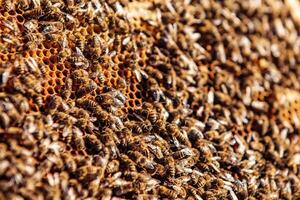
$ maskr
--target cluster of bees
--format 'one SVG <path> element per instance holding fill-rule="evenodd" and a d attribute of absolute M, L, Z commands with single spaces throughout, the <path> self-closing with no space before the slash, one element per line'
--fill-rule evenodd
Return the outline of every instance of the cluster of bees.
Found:
<path fill-rule="evenodd" d="M 300 118 L 299 68 L 300 58 L 300 27 L 288 1 L 272 0 L 257 1 L 161 0 L 141 1 L 85 0 L 0 0 L 0 199 L 104 199 L 221 199 L 300 199 L 300 140 L 299 136 Z"/>

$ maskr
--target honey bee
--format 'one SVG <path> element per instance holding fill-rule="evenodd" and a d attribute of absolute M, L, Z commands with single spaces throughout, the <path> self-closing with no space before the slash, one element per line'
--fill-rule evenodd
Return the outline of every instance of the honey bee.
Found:
<path fill-rule="evenodd" d="M 31 9 L 24 12 L 23 16 L 27 19 L 31 19 L 35 18 L 33 19 L 39 18 L 44 15 L 44 12 L 41 7 L 36 7 L 38 8 Z"/>
<path fill-rule="evenodd" d="M 168 177 L 174 178 L 175 176 L 175 161 L 173 157 L 171 156 L 167 156 L 167 158 L 165 158 L 166 164 L 166 168 Z"/>
<path fill-rule="evenodd" d="M 74 128 L 73 131 L 74 135 L 73 133 L 73 143 L 76 149 L 79 150 L 84 150 L 85 148 L 85 143 L 83 138 L 83 134 L 78 128 Z"/>
<path fill-rule="evenodd" d="M 76 40 L 75 43 L 76 47 L 78 47 L 83 53 L 85 49 L 85 43 L 83 39 L 81 38 L 80 38 Z"/>
<path fill-rule="evenodd" d="M 15 7 L 13 1 L 9 0 L 5 0 L 1 3 L 3 4 L 3 8 L 7 11 L 10 11 L 15 9 Z"/>
<path fill-rule="evenodd" d="M 9 126 L 10 122 L 10 118 L 5 112 L 1 112 L 0 117 L 0 124 L 2 128 L 7 128 Z"/>
<path fill-rule="evenodd" d="M 81 87 L 81 89 L 80 87 L 76 93 L 77 96 L 80 97 L 81 97 L 88 94 L 93 91 L 97 88 L 97 84 L 93 81 L 91 80 L 87 85 Z"/>
<path fill-rule="evenodd" d="M 104 84 L 106 79 L 105 75 L 101 72 L 99 72 L 98 75 L 98 79 L 101 84 Z"/>
<path fill-rule="evenodd" d="M 38 25 L 38 20 L 32 19 L 33 20 L 29 20 L 25 22 L 23 26 L 24 26 L 24 29 L 27 34 L 35 31 L 36 29 L 37 31 Z"/>
<path fill-rule="evenodd" d="M 148 159 L 144 155 L 137 151 L 128 151 L 128 154 L 133 157 L 133 158 L 138 165 L 143 168 L 150 170 L 154 170 L 155 168 L 153 162 L 152 162 Z"/>
<path fill-rule="evenodd" d="M 145 70 L 147 73 L 149 75 L 160 81 L 161 80 L 164 78 L 163 74 L 159 70 L 154 68 L 155 67 L 147 67 Z"/>
<path fill-rule="evenodd" d="M 15 34 L 18 35 L 20 31 L 18 27 L 15 22 L 8 20 L 3 20 L 2 22 L 3 26 L 4 26 L 12 31 L 14 31 Z"/>
<path fill-rule="evenodd" d="M 69 124 L 73 124 L 78 121 L 77 120 L 77 119 L 66 113 L 62 112 L 55 112 L 55 111 L 53 108 L 52 110 L 48 112 L 53 113 L 55 114 L 53 114 L 54 120 L 58 120 L 57 121 Z"/>
<path fill-rule="evenodd" d="M 14 103 L 16 107 L 19 111 L 21 113 L 29 111 L 30 107 L 29 109 L 29 104 L 27 99 L 20 94 L 15 94 L 17 95 L 12 95 L 9 97 L 11 101 L 12 102 Z"/>
<path fill-rule="evenodd" d="M 51 95 L 48 99 L 47 106 L 46 108 L 49 113 L 53 114 L 62 103 L 62 98 L 59 96 L 55 95 Z"/>
<path fill-rule="evenodd" d="M 61 95 L 64 100 L 66 100 L 70 98 L 72 90 L 73 82 L 71 78 L 67 77 L 65 81 L 65 85 L 64 85 L 62 90 L 61 91 Z"/>
<path fill-rule="evenodd" d="M 182 149 L 173 153 L 174 158 L 178 159 L 182 159 L 188 156 L 191 156 L 193 153 L 191 149 L 189 148 L 185 148 L 183 149 Z"/>
<path fill-rule="evenodd" d="M 103 148 L 103 144 L 98 140 L 96 136 L 92 135 L 87 135 L 85 138 L 85 144 L 87 148 L 87 151 L 92 152 L 90 153 L 96 154 L 100 152 Z"/>
<path fill-rule="evenodd" d="M 14 36 L 10 34 L 4 34 L 6 33 L 2 34 L 1 35 L 1 39 L 5 42 L 9 44 L 16 45 L 14 44 L 18 44 L 18 39 Z"/>
<path fill-rule="evenodd" d="M 10 74 L 10 71 L 8 70 L 0 70 L 0 85 L 4 85 L 8 82 Z"/>
<path fill-rule="evenodd" d="M 38 76 L 42 75 L 41 74 L 41 72 L 36 61 L 31 57 L 29 57 L 29 58 L 25 60 L 26 65 L 28 70 L 29 71 Z"/>
<path fill-rule="evenodd" d="M 148 147 L 142 140 L 141 142 L 139 137 L 135 137 L 135 140 L 131 143 L 130 143 L 129 147 L 133 150 L 140 151 L 144 156 L 149 157 L 150 155 L 150 151 L 149 153 Z"/>
<path fill-rule="evenodd" d="M 119 166 L 120 164 L 118 160 L 114 160 L 110 161 L 107 165 L 106 170 L 105 172 L 108 174 L 111 174 L 116 172 L 119 171 Z"/>
<path fill-rule="evenodd" d="M 166 126 L 167 131 L 174 137 L 189 147 L 191 147 L 191 144 L 187 136 L 182 133 L 179 129 L 177 125 L 168 123 Z"/>
<path fill-rule="evenodd" d="M 87 78 L 88 74 L 87 71 L 86 71 L 82 69 L 76 69 L 73 73 L 72 71 L 71 77 L 74 81 L 75 83 L 80 84 L 86 84 L 88 80 Z"/>
<path fill-rule="evenodd" d="M 43 102 L 43 97 L 41 95 L 35 94 L 36 95 L 32 95 L 34 96 L 32 97 L 34 102 L 40 107 L 42 106 L 44 101 Z"/>
<path fill-rule="evenodd" d="M 23 74 L 25 75 L 21 76 L 21 81 L 27 86 L 31 89 L 33 89 L 35 92 L 40 93 L 42 91 L 42 87 L 40 82 L 36 80 L 35 76 L 31 74 Z"/>
<path fill-rule="evenodd" d="M 124 163 L 127 169 L 132 172 L 136 172 L 137 171 L 136 168 L 136 164 L 125 154 L 120 154 L 120 156 L 119 156 L 122 163 Z"/>
<path fill-rule="evenodd" d="M 27 33 L 24 37 L 24 38 L 28 43 L 37 44 L 41 43 L 44 39 L 45 41 L 45 36 L 43 34 L 37 33 Z"/>
<path fill-rule="evenodd" d="M 158 188 L 160 196 L 161 195 L 172 199 L 176 199 L 178 195 L 178 192 L 176 190 L 170 189 L 165 186 L 159 186 Z"/>
<path fill-rule="evenodd" d="M 87 99 L 80 98 L 76 100 L 76 103 L 81 107 L 93 113 L 97 113 L 98 109 L 99 111 L 98 105 L 95 101 Z"/>

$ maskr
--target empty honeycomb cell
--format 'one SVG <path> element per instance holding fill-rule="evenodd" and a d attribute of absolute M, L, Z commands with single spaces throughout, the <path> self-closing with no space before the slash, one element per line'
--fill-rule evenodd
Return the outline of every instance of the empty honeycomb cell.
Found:
<path fill-rule="evenodd" d="M 54 89 L 52 87 L 48 87 L 47 90 L 47 91 L 50 95 L 54 94 Z"/>
<path fill-rule="evenodd" d="M 130 99 L 134 99 L 135 97 L 134 98 L 134 93 L 130 92 L 129 95 Z"/>
<path fill-rule="evenodd" d="M 55 80 L 56 85 L 62 85 L 63 83 L 61 79 L 57 78 Z"/>
<path fill-rule="evenodd" d="M 128 104 L 130 107 L 134 107 L 134 100 L 130 100 L 129 99 Z"/>
<path fill-rule="evenodd" d="M 49 74 L 50 77 L 55 78 L 56 76 L 54 72 L 52 71 L 50 71 Z"/>
<path fill-rule="evenodd" d="M 56 77 L 60 78 L 64 78 L 62 77 L 64 76 L 62 72 L 58 71 L 55 72 L 56 76 Z"/>
<path fill-rule="evenodd" d="M 62 72 L 65 77 L 68 76 L 69 72 L 70 71 L 66 69 L 65 68 Z"/>
<path fill-rule="evenodd" d="M 49 65 L 50 63 L 50 62 L 49 58 L 45 57 L 43 58 L 43 62 L 45 65 Z"/>
<path fill-rule="evenodd" d="M 93 32 L 97 34 L 99 34 L 101 31 L 101 27 L 99 25 L 95 25 L 94 23 L 93 28 Z"/>
<path fill-rule="evenodd" d="M 43 52 L 41 50 L 37 50 L 36 53 L 37 56 L 39 57 L 43 57 Z"/>
<path fill-rule="evenodd" d="M 50 49 L 51 47 L 51 43 L 47 41 L 48 42 L 44 42 L 43 45 L 45 49 Z M 44 55 L 45 55 L 45 54 L 44 53 Z"/>
<path fill-rule="evenodd" d="M 29 52 L 28 51 L 24 51 L 23 53 L 22 51 L 22 56 L 26 58 L 29 57 Z"/>
<path fill-rule="evenodd" d="M 108 71 L 104 71 L 104 74 L 106 78 L 110 78 L 111 76 L 111 75 Z"/>
<path fill-rule="evenodd" d="M 141 99 L 142 97 L 142 96 L 141 92 L 136 92 L 135 95 L 136 98 Z"/>
<path fill-rule="evenodd" d="M 19 15 L 18 15 L 16 19 L 17 19 L 18 22 L 22 24 L 22 22 L 23 24 L 25 20 L 23 16 Z"/>
<path fill-rule="evenodd" d="M 90 35 L 94 35 L 93 34 L 94 31 L 92 26 L 88 26 L 86 30 L 88 31 L 86 32 Z"/>
<path fill-rule="evenodd" d="M 11 16 L 15 16 L 17 14 L 15 10 L 11 10 L 7 13 Z"/>
<path fill-rule="evenodd" d="M 57 63 L 57 70 L 63 71 L 64 70 L 64 66 L 63 65 L 59 63 L 58 65 Z"/>
<path fill-rule="evenodd" d="M 48 49 L 44 49 L 43 51 L 43 55 L 46 57 L 50 57 L 51 55 L 50 51 Z"/>
<path fill-rule="evenodd" d="M 136 86 L 133 84 L 130 85 L 130 90 L 132 91 L 136 91 Z"/>
<path fill-rule="evenodd" d="M 141 106 L 141 100 L 136 100 L 134 101 L 136 106 L 138 107 Z"/>
<path fill-rule="evenodd" d="M 50 51 L 51 54 L 56 54 L 57 50 L 55 48 L 51 48 Z"/>
<path fill-rule="evenodd" d="M 56 85 L 54 88 L 54 89 L 57 94 L 60 93 L 60 92 L 62 88 L 61 83 L 60 85 Z"/>
<path fill-rule="evenodd" d="M 49 79 L 51 80 L 48 80 L 48 85 L 51 85 L 49 86 L 54 85 L 54 83 L 53 79 Z"/>
<path fill-rule="evenodd" d="M 36 51 L 32 50 L 31 51 L 30 49 L 29 54 L 31 57 L 35 57 L 36 55 Z"/>
<path fill-rule="evenodd" d="M 56 64 L 58 60 L 57 56 L 51 56 L 50 58 L 50 62 Z"/>
<path fill-rule="evenodd" d="M 49 69 L 52 71 L 56 71 L 57 70 L 57 66 L 56 65 L 51 63 L 51 64 L 48 65 Z"/>

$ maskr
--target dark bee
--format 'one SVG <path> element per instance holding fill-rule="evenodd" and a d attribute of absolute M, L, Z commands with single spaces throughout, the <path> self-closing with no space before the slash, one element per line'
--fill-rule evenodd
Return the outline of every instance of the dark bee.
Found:
<path fill-rule="evenodd" d="M 37 8 L 32 9 L 25 12 L 24 12 L 23 16 L 28 19 L 37 19 L 44 15 L 44 13 L 41 7 L 37 7 Z"/>
<path fill-rule="evenodd" d="M 62 98 L 56 95 L 51 95 L 48 99 L 46 106 L 46 109 L 48 112 L 53 114 L 61 104 L 62 102 Z"/>
<path fill-rule="evenodd" d="M 124 162 L 126 169 L 127 167 L 129 171 L 134 172 L 136 171 L 136 165 L 128 156 L 124 154 L 120 154 L 120 159 L 123 164 Z"/>
<path fill-rule="evenodd" d="M 96 154 L 100 152 L 103 148 L 103 144 L 101 142 L 96 136 L 92 135 L 87 135 L 85 138 L 85 144 L 87 151 L 93 154 Z"/>
<path fill-rule="evenodd" d="M 93 91 L 97 88 L 97 84 L 93 81 L 91 79 L 90 83 L 89 83 L 86 85 L 85 85 L 78 89 L 78 91 L 76 93 L 77 96 L 80 97 L 84 96 L 84 95 L 88 94 Z"/>

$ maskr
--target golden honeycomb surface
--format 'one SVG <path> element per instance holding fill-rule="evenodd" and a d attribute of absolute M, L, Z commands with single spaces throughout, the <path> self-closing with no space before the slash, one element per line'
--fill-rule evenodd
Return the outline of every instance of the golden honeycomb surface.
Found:
<path fill-rule="evenodd" d="M 164 0 L 0 0 L 0 199 L 24 200 L 29 199 L 164 199 L 300 199 L 300 194 L 300 45 L 299 2 L 292 0 L 231 1 Z"/>

